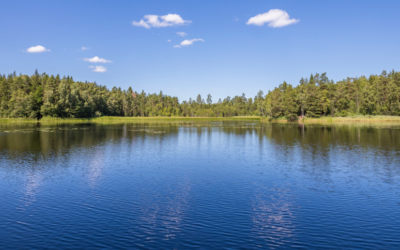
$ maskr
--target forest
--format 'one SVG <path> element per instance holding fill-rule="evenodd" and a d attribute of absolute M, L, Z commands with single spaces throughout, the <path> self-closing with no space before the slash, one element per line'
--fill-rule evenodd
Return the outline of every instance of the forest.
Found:
<path fill-rule="evenodd" d="M 256 96 L 248 98 L 243 94 L 214 102 L 210 93 L 204 98 L 199 94 L 195 99 L 191 99 L 180 102 L 178 98 L 160 93 L 147 93 L 134 91 L 130 86 L 126 91 L 116 87 L 111 89 L 93 82 L 74 81 L 70 76 L 64 77 L 49 75 L 45 73 L 39 74 L 37 70 L 32 76 L 13 73 L 8 75 L 0 75 L 0 117 L 7 118 L 34 118 L 49 117 L 72 118 L 84 118 L 106 116 L 148 117 L 161 116 L 204 117 L 257 116 L 262 116 L 274 118 L 285 117 L 290 120 L 295 120 L 300 116 L 312 117 L 333 116 L 367 115 L 385 115 L 400 116 L 400 72 L 392 71 L 388 73 L 384 71 L 379 75 L 362 76 L 353 78 L 349 77 L 336 83 L 328 78 L 326 73 L 316 74 L 306 78 L 301 78 L 296 86 L 284 82 L 264 95 L 263 91 L 259 91 Z"/>

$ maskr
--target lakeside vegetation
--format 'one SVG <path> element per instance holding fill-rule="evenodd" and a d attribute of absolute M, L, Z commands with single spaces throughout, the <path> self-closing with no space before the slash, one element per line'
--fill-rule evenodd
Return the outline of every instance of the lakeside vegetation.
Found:
<path fill-rule="evenodd" d="M 177 122 L 202 122 L 225 121 L 234 121 L 247 120 L 259 121 L 261 117 L 253 116 L 227 117 L 126 117 L 106 116 L 101 117 L 85 118 L 62 118 L 44 117 L 40 119 L 28 118 L 0 118 L 0 123 L 38 123 L 36 122 L 45 123 L 99 123 L 118 122 L 137 123 L 161 122 L 160 123 L 166 122 L 170 123 Z"/>
<path fill-rule="evenodd" d="M 104 86 L 94 83 L 74 81 L 72 77 L 64 77 L 49 75 L 45 73 L 41 74 L 37 71 L 32 76 L 15 74 L 0 75 L 0 122 L 10 122 L 14 121 L 35 122 L 38 118 L 42 122 L 54 122 L 59 121 L 66 122 L 73 117 L 71 121 L 78 122 L 109 120 L 121 120 L 125 117 L 136 118 L 169 117 L 190 118 L 206 117 L 210 118 L 244 116 L 262 117 L 263 121 L 297 121 L 299 117 L 303 121 L 311 121 L 315 118 L 320 118 L 319 121 L 356 120 L 372 119 L 364 117 L 377 116 L 373 119 L 398 120 L 393 118 L 382 118 L 388 116 L 393 117 L 400 116 L 400 73 L 393 71 L 388 73 L 384 71 L 379 75 L 364 76 L 353 78 L 348 78 L 338 82 L 328 79 L 326 73 L 312 75 L 308 78 L 302 78 L 296 87 L 284 82 L 265 95 L 260 90 L 254 98 L 247 98 L 245 94 L 230 97 L 214 102 L 210 93 L 205 100 L 199 94 L 196 99 L 191 99 L 180 102 L 178 98 L 160 93 L 147 94 L 143 91 L 137 92 L 130 87 L 126 91 L 114 86 L 111 90 Z"/>
<path fill-rule="evenodd" d="M 285 117 L 272 118 L 272 117 L 249 116 L 227 117 L 122 117 L 108 116 L 89 118 L 60 118 L 44 117 L 40 119 L 30 118 L 0 118 L 0 124 L 13 123 L 55 123 L 53 124 L 62 123 L 184 123 L 188 122 L 191 123 L 212 122 L 235 121 L 259 121 L 265 123 L 285 123 L 289 122 L 302 123 L 331 123 L 366 122 L 400 122 L 400 116 L 380 116 L 356 115 L 358 116 L 338 117 L 329 117 L 329 116 L 317 118 L 305 118 L 294 121 L 289 120 Z"/>
<path fill-rule="evenodd" d="M 400 122 L 400 116 L 386 116 L 378 115 L 374 116 L 368 115 L 351 115 L 353 116 L 341 117 L 335 117 L 325 116 L 317 118 L 313 117 L 305 117 L 301 119 L 296 120 L 295 122 L 306 123 L 330 123 L 353 122 Z M 273 117 L 260 117 L 261 122 L 293 122 L 293 121 L 290 120 L 285 117 L 271 118 Z"/>
<path fill-rule="evenodd" d="M 379 115 L 375 116 L 357 115 L 356 116 L 340 117 L 330 117 L 310 118 L 305 118 L 301 120 L 301 122 L 306 123 L 318 123 L 325 122 L 329 123 L 332 122 L 338 123 L 336 122 L 400 122 L 400 117 L 398 116 L 383 116 Z"/>

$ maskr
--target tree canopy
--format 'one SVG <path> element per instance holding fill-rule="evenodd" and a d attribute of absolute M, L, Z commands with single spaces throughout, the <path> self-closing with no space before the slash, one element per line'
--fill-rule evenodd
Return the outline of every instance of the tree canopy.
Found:
<path fill-rule="evenodd" d="M 284 116 L 290 119 L 294 119 L 298 116 L 303 115 L 310 117 L 331 116 L 344 116 L 356 114 L 373 115 L 400 115 L 400 72 L 392 71 L 388 73 L 384 71 L 379 75 L 364 76 L 353 78 L 349 78 L 336 82 L 328 79 L 326 73 L 318 74 L 311 74 L 309 78 L 302 78 L 297 86 L 284 82 L 265 95 L 261 89 L 254 98 L 246 98 L 245 94 L 225 98 L 214 103 L 211 94 L 207 95 L 205 101 L 200 94 L 193 100 L 179 102 L 178 98 L 160 93 L 149 94 L 142 91 L 138 93 L 130 87 L 126 91 L 114 86 L 111 90 L 95 83 L 76 81 L 71 77 L 50 76 L 46 73 L 40 74 L 36 71 L 32 76 L 15 74 L 0 75 L 0 117 L 24 117 L 39 118 L 43 116 L 71 118 L 76 117 L 117 116 L 139 116 L 143 117 L 156 116 L 216 117 L 222 117 L 252 115 L 268 116 L 275 118 Z"/>

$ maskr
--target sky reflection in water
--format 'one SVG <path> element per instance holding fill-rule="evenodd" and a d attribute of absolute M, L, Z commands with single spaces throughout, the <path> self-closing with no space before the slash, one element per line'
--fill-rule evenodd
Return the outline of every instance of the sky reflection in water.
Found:
<path fill-rule="evenodd" d="M 53 247 L 60 249 L 73 246 L 77 248 L 102 248 L 185 249 L 192 247 L 211 249 L 242 248 L 339 248 L 400 249 L 400 124 L 350 124 L 334 125 L 262 124 L 250 121 L 244 122 L 165 124 L 80 124 L 54 125 L 0 125 L 0 224 L 0 249 Z"/>

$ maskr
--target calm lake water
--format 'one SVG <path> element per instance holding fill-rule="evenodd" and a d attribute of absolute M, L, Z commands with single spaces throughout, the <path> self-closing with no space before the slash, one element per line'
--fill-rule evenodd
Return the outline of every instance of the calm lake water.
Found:
<path fill-rule="evenodd" d="M 262 124 L 252 121 L 236 122 L 123 124 L 0 125 L 0 249 L 186 249 L 190 248 L 211 249 L 288 249 L 292 248 L 315 249 L 400 249 L 400 124 L 391 123 L 385 124 L 306 125 L 292 124 Z"/>

